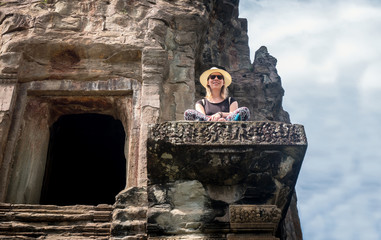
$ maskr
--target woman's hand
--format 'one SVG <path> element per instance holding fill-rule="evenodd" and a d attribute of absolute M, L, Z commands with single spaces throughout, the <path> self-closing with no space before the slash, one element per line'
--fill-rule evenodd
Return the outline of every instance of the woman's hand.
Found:
<path fill-rule="evenodd" d="M 210 116 L 208 120 L 209 121 L 224 121 L 225 119 L 224 120 L 223 115 L 221 112 L 217 112 L 219 113 L 216 113 Z"/>

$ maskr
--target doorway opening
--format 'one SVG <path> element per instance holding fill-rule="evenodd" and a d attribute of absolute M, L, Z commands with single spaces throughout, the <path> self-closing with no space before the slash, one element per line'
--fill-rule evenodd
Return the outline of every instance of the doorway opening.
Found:
<path fill-rule="evenodd" d="M 126 180 L 126 160 L 124 152 L 125 134 L 123 126 L 121 122 L 108 115 L 87 113 L 85 114 L 74 114 L 61 116 L 52 126 L 50 130 L 50 134 L 49 147 L 41 195 L 40 204 L 69 205 L 82 204 L 86 205 L 111 204 L 115 203 L 115 197 L 119 192 L 125 188 Z"/>

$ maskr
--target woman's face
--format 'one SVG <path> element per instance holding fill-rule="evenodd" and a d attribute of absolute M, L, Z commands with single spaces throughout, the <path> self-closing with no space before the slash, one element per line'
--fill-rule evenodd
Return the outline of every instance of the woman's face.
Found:
<path fill-rule="evenodd" d="M 216 89 L 222 88 L 222 87 L 224 84 L 224 79 L 222 74 L 218 72 L 214 72 L 216 73 L 211 73 L 208 78 L 208 85 L 211 89 L 218 88 Z"/>

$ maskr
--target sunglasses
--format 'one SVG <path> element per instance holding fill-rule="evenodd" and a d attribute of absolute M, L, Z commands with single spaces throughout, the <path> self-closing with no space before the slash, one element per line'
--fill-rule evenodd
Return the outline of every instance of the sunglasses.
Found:
<path fill-rule="evenodd" d="M 211 75 L 210 74 L 209 79 L 213 79 L 212 80 L 216 78 L 216 77 L 220 80 L 224 79 L 222 75 Z"/>

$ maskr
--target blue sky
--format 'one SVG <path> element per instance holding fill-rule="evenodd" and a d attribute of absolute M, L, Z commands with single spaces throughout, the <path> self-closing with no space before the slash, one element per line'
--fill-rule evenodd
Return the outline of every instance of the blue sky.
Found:
<path fill-rule="evenodd" d="M 309 145 L 297 183 L 298 205 L 304 239 L 309 240 L 361 240 L 381 240 L 381 75 L 381 0 L 264 0 L 240 0 L 240 17 L 248 19 L 249 41 L 252 60 L 256 50 L 263 45 L 267 47 L 270 54 L 279 60 L 277 67 L 285 93 L 283 100 L 283 108 L 290 113 L 291 121 L 305 126 Z"/>

